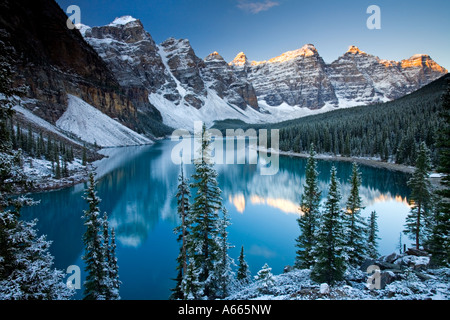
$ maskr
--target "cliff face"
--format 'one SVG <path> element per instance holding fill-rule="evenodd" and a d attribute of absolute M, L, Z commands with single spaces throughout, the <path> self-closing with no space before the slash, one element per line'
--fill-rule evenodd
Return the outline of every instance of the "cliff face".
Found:
<path fill-rule="evenodd" d="M 252 62 L 246 69 L 246 76 L 248 80 L 255 88 L 258 99 L 263 100 L 270 106 L 278 106 L 285 103 L 291 106 L 296 106 L 311 109 L 320 109 L 327 103 L 333 106 L 337 106 L 338 102 L 334 93 L 334 89 L 326 75 L 326 65 L 313 45 L 307 44 L 300 49 L 293 51 L 287 52 L 278 57 L 266 61 L 258 62 Z M 237 59 L 242 60 L 238 55 Z M 238 69 L 238 75 L 241 70 Z"/>
<path fill-rule="evenodd" d="M 145 31 L 141 21 L 129 16 L 116 18 L 112 23 L 105 26 L 91 28 L 83 25 L 83 34 L 86 40 L 99 54 L 116 76 L 120 84 L 126 88 L 133 87 L 145 88 L 149 93 L 159 95 L 176 106 L 183 104 L 194 108 L 198 110 L 205 106 L 208 99 L 208 89 L 213 90 L 219 97 L 244 110 L 248 105 L 255 109 L 259 109 L 254 87 L 247 81 L 236 76 L 231 68 L 218 53 L 212 54 L 203 60 L 197 57 L 188 40 L 170 38 L 157 46 L 149 33 Z"/>
<path fill-rule="evenodd" d="M 128 92 L 119 83 L 106 64 L 92 47 L 86 43 L 79 31 L 75 29 L 71 30 L 66 27 L 67 16 L 53 0 L 15 1 L 7 0 L 0 3 L 0 29 L 4 30 L 1 40 L 13 47 L 15 52 L 13 59 L 16 72 L 16 83 L 27 87 L 25 96 L 34 100 L 34 104 L 30 107 L 35 114 L 52 123 L 56 122 L 67 108 L 67 94 L 74 94 L 103 112 L 112 118 L 117 119 L 132 129 L 141 131 L 145 130 L 146 125 L 140 121 L 137 115 L 137 107 L 133 100 L 140 101 L 150 107 L 150 103 L 144 101 L 148 92 L 133 92 L 131 99 L 127 96 Z M 161 116 L 155 112 L 155 118 L 160 120 Z"/>
<path fill-rule="evenodd" d="M 427 55 L 415 55 L 399 62 L 382 59 L 364 52 L 354 46 L 332 63 L 326 64 L 312 44 L 308 44 L 297 50 L 287 52 L 267 61 L 251 61 L 242 52 L 229 64 L 216 51 L 203 59 L 197 57 L 188 40 L 170 38 L 157 45 L 140 21 L 130 16 L 119 17 L 106 26 L 96 27 L 81 26 L 80 30 L 69 30 L 66 25 L 67 15 L 53 0 L 17 1 L 7 0 L 0 3 L 0 39 L 15 49 L 16 84 L 27 86 L 26 96 L 34 102 L 28 106 L 33 113 L 54 124 L 63 114 L 67 107 L 67 95 L 71 93 L 137 132 L 167 134 L 171 131 L 166 125 L 173 127 L 191 127 L 194 121 L 200 120 L 212 125 L 216 120 L 239 119 L 248 123 L 279 122 L 341 107 L 371 104 L 396 99 L 416 90 L 447 73 L 447 69 L 442 68 Z"/>
<path fill-rule="evenodd" d="M 427 55 L 416 55 L 408 59 L 398 62 L 390 60 L 384 60 L 364 52 L 352 45 L 347 52 L 332 63 L 327 66 L 327 74 L 335 88 L 336 94 L 341 104 L 345 105 L 349 103 L 354 105 L 359 104 L 366 104 L 394 100 L 419 89 L 425 85 L 437 79 L 448 72 L 436 63 Z"/>

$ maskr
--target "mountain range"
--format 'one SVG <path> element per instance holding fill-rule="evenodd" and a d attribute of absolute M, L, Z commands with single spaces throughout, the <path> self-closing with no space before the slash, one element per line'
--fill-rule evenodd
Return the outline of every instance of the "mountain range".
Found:
<path fill-rule="evenodd" d="M 171 38 L 157 45 L 139 19 L 128 16 L 119 17 L 108 25 L 96 27 L 77 25 L 78 29 L 67 29 L 67 16 L 54 0 L 17 1 L 5 0 L 0 5 L 0 41 L 11 49 L 11 59 L 15 73 L 14 83 L 25 88 L 21 110 L 24 117 L 38 126 L 37 117 L 55 132 L 68 134 L 67 140 L 76 136 L 86 142 L 104 141 L 107 146 L 120 145 L 119 141 L 107 141 L 108 134 L 120 137 L 112 128 L 121 125 L 152 139 L 170 134 L 174 128 L 192 129 L 194 121 L 201 120 L 209 126 L 220 120 L 235 119 L 251 124 L 274 123 L 337 109 L 394 100 L 414 91 L 447 74 L 447 70 L 436 63 L 426 54 L 415 55 L 400 62 L 382 59 L 364 52 L 354 46 L 331 63 L 325 63 L 315 47 L 310 44 L 265 61 L 251 61 L 241 51 L 232 62 L 226 62 L 217 51 L 202 59 L 198 57 L 188 40 Z M 98 116 L 109 131 L 102 132 L 102 139 L 95 139 L 100 130 L 90 130 L 93 120 L 86 117 L 77 118 L 77 106 L 82 106 L 80 113 L 88 110 L 89 115 L 99 115 L 92 109 L 97 109 L 111 120 Z M 134 134 L 122 139 L 125 145 L 137 141 L 149 141 Z M 121 127 L 120 135 L 129 133 Z"/>
<path fill-rule="evenodd" d="M 84 38 L 99 54 L 115 75 L 121 85 L 127 88 L 144 88 L 148 90 L 150 102 L 161 112 L 165 124 L 175 128 L 192 126 L 193 120 L 201 120 L 210 124 L 217 120 L 232 118 L 243 120 L 248 123 L 277 122 L 300 117 L 304 115 L 332 110 L 338 108 L 372 104 L 397 99 L 416 90 L 446 74 L 447 70 L 437 64 L 428 54 L 418 54 L 401 61 L 384 60 L 362 51 L 354 46 L 350 46 L 347 52 L 330 64 L 325 63 L 313 44 L 307 44 L 297 50 L 287 52 L 266 61 L 250 61 L 242 51 L 233 61 L 227 63 L 217 51 L 202 59 L 197 57 L 188 40 L 171 38 L 157 45 L 138 19 L 124 15 L 105 26 L 97 27 L 79 26 Z"/>

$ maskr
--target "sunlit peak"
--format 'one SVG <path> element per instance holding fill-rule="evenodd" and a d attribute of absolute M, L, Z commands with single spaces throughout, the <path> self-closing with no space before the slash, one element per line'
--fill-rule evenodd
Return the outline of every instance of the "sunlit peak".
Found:
<path fill-rule="evenodd" d="M 252 65 L 257 65 L 267 63 L 281 63 L 289 61 L 294 59 L 298 57 L 307 57 L 319 55 L 317 50 L 313 44 L 307 44 L 302 47 L 302 48 L 295 50 L 286 52 L 279 56 L 271 59 L 267 61 L 252 61 Z"/>
<path fill-rule="evenodd" d="M 352 45 L 352 47 L 351 45 L 347 51 L 348 53 L 355 54 L 365 54 L 365 52 L 360 50 L 357 46 Z"/>
<path fill-rule="evenodd" d="M 229 63 L 230 65 L 237 66 L 243 66 L 247 64 L 248 62 L 248 60 L 244 52 L 240 52 L 234 59 L 233 61 Z"/>

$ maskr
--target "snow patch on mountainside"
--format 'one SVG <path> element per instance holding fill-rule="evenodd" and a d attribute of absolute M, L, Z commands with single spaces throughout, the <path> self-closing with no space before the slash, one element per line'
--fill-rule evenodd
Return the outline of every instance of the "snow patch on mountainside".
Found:
<path fill-rule="evenodd" d="M 19 105 L 15 105 L 13 109 L 18 113 L 19 113 L 26 119 L 32 123 L 33 123 L 39 127 L 63 137 L 68 140 L 75 144 L 81 145 L 82 144 L 78 141 L 74 140 L 67 136 L 65 132 L 61 129 L 57 127 L 43 119 L 35 115 L 30 111 L 23 107 Z M 26 100 L 22 100 L 22 102 L 27 102 Z"/>
<path fill-rule="evenodd" d="M 127 15 L 125 16 L 120 17 L 116 18 L 111 24 L 110 22 L 109 26 L 125 25 L 131 22 L 133 22 L 137 21 L 137 19 L 131 16 Z"/>
<path fill-rule="evenodd" d="M 186 104 L 184 100 L 178 105 L 173 102 L 166 99 L 161 95 L 157 94 L 149 94 L 149 101 L 161 112 L 163 119 L 163 123 L 175 129 L 185 129 L 191 131 L 193 131 L 195 121 L 203 121 L 209 128 L 213 125 L 215 121 L 230 119 L 239 119 L 248 123 L 254 123 L 255 117 L 262 116 L 256 111 L 249 107 L 244 111 L 227 103 L 222 99 L 213 91 L 208 89 L 208 93 L 205 99 L 205 104 L 200 110 Z"/>
<path fill-rule="evenodd" d="M 240 120 L 250 124 L 272 123 L 283 121 L 292 120 L 298 118 L 330 111 L 338 109 L 328 103 L 322 108 L 318 110 L 313 110 L 296 106 L 291 106 L 285 103 L 275 107 L 269 105 L 263 100 L 258 101 L 260 108 L 259 112 L 249 106 L 243 110 L 229 103 L 222 99 L 212 90 L 208 89 L 203 108 L 197 109 L 184 103 L 184 101 L 177 105 L 173 102 L 166 99 L 160 94 L 149 94 L 149 101 L 161 112 L 163 119 L 163 123 L 175 129 L 184 129 L 193 131 L 195 121 L 201 121 L 205 123 L 207 127 L 213 126 L 215 121 L 228 120 Z"/>
<path fill-rule="evenodd" d="M 128 128 L 104 114 L 100 111 L 79 98 L 68 94 L 68 107 L 66 111 L 56 123 L 57 127 L 61 129 L 72 133 L 88 143 L 96 144 L 101 147 L 112 147 L 138 145 L 148 144 L 152 143 L 152 141 Z"/>

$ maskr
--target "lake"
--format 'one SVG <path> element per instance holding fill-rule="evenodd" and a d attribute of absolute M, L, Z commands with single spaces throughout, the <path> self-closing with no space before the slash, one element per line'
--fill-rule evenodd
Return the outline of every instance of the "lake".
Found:
<path fill-rule="evenodd" d="M 120 274 L 122 299 L 153 300 L 166 300 L 175 283 L 172 279 L 176 276 L 176 263 L 179 247 L 173 229 L 179 224 L 175 197 L 180 167 L 172 162 L 171 153 L 176 142 L 162 140 L 151 146 L 106 149 L 101 152 L 110 157 L 97 162 L 98 196 L 102 199 L 100 210 L 108 213 L 110 226 L 116 229 L 117 253 Z M 279 172 L 272 176 L 260 175 L 260 164 L 228 165 L 217 165 L 219 186 L 223 192 L 222 197 L 232 222 L 229 228 L 229 242 L 235 247 L 228 253 L 237 262 L 241 246 L 244 247 L 247 262 L 253 275 L 267 262 L 275 275 L 282 273 L 285 266 L 295 264 L 295 239 L 300 235 L 297 221 L 301 194 L 305 180 L 306 159 L 291 157 L 280 157 Z M 82 215 L 87 206 L 83 196 L 86 183 L 65 189 L 32 195 L 35 200 L 40 200 L 40 205 L 23 209 L 23 219 L 38 219 L 37 227 L 40 234 L 46 234 L 48 240 L 52 240 L 51 252 L 55 257 L 55 267 L 65 271 L 69 265 L 79 265 L 84 279 L 83 248 L 82 237 L 84 230 Z M 397 251 L 400 232 L 404 229 L 405 218 L 409 211 L 407 181 L 410 175 L 361 165 L 362 183 L 360 191 L 364 207 L 363 214 L 366 218 L 374 209 L 378 214 L 379 240 L 379 252 L 383 255 Z M 319 185 L 322 190 L 322 198 L 326 199 L 331 166 L 336 165 L 341 185 L 344 206 L 350 191 L 349 180 L 352 166 L 349 162 L 318 161 Z M 185 165 L 186 177 L 194 172 L 194 165 Z M 82 298 L 82 290 L 78 290 L 77 298 Z"/>

